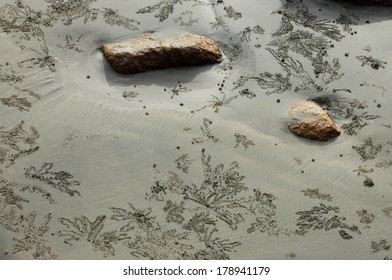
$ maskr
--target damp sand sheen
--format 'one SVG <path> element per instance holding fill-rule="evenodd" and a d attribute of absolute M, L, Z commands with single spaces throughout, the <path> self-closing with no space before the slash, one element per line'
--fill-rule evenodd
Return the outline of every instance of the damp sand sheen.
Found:
<path fill-rule="evenodd" d="M 392 238 L 391 143 L 390 40 L 386 33 L 390 26 L 392 7 L 360 6 L 345 2 L 324 0 L 282 1 L 278 0 L 258 1 L 157 0 L 139 1 L 26 1 L 0 0 L 1 55 L 0 62 L 0 259 L 160 259 L 390 259 Z M 117 73 L 104 57 L 101 45 L 128 42 L 150 36 L 158 41 L 191 33 L 212 40 L 220 49 L 213 53 L 214 63 L 185 66 L 170 62 L 167 68 L 129 74 Z M 312 102 L 338 135 L 325 141 L 311 140 L 290 131 L 290 109 L 301 102 Z M 298 114 L 296 121 L 303 121 Z"/>

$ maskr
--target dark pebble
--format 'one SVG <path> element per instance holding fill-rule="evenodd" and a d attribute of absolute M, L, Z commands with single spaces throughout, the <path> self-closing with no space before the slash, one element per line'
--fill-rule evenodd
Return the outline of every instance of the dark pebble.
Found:
<path fill-rule="evenodd" d="M 374 186 L 374 182 L 373 181 L 371 178 L 368 177 L 364 180 L 363 185 L 366 187 L 372 187 Z"/>

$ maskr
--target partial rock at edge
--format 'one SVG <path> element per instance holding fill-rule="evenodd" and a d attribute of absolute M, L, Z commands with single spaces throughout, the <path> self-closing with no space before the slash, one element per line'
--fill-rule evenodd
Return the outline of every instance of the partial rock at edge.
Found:
<path fill-rule="evenodd" d="M 290 131 L 298 135 L 306 138 L 312 140 L 326 141 L 333 138 L 337 137 L 341 134 L 340 130 L 328 115 L 319 105 L 312 101 L 304 100 L 297 103 L 291 107 L 288 113 L 293 119 L 298 121 L 294 124 L 288 124 Z M 303 115 L 303 118 L 300 116 Z"/>
<path fill-rule="evenodd" d="M 133 40 L 129 42 L 106 44 L 102 45 L 102 51 L 105 58 L 116 72 L 124 74 L 129 74 L 143 72 L 150 70 L 161 69 L 172 67 L 188 66 L 210 64 L 220 62 L 222 58 L 222 54 L 217 44 L 212 40 L 203 36 L 190 33 L 185 34 L 177 37 L 160 40 L 156 40 L 150 36 L 146 36 L 143 38 Z"/>

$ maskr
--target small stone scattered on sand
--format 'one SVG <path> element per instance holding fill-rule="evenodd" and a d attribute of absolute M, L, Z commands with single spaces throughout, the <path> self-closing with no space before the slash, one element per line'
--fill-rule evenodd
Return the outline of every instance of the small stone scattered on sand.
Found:
<path fill-rule="evenodd" d="M 326 141 L 333 138 L 337 137 L 341 134 L 340 130 L 328 115 L 319 105 L 312 101 L 302 100 L 291 107 L 288 113 L 295 121 L 293 124 L 288 123 L 289 130 L 298 135 L 306 138 L 312 140 Z"/>

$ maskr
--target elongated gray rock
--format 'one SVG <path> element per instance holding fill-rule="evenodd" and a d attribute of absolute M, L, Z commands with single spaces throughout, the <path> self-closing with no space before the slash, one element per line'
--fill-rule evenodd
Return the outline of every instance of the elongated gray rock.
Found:
<path fill-rule="evenodd" d="M 317 104 L 312 101 L 304 100 L 297 103 L 292 107 L 290 109 L 288 113 L 296 122 L 293 124 L 288 124 L 289 129 L 294 133 L 300 136 L 313 140 L 326 141 L 332 138 L 338 137 L 341 133 L 339 129 L 324 110 Z"/>
<path fill-rule="evenodd" d="M 124 74 L 128 74 L 142 72 L 150 70 L 184 66 L 200 65 L 221 62 L 222 54 L 217 44 L 212 40 L 202 36 L 190 33 L 185 34 L 177 37 L 160 40 L 156 40 L 150 36 L 121 43 L 106 44 L 102 45 L 102 49 L 104 57 L 116 72 Z"/>

